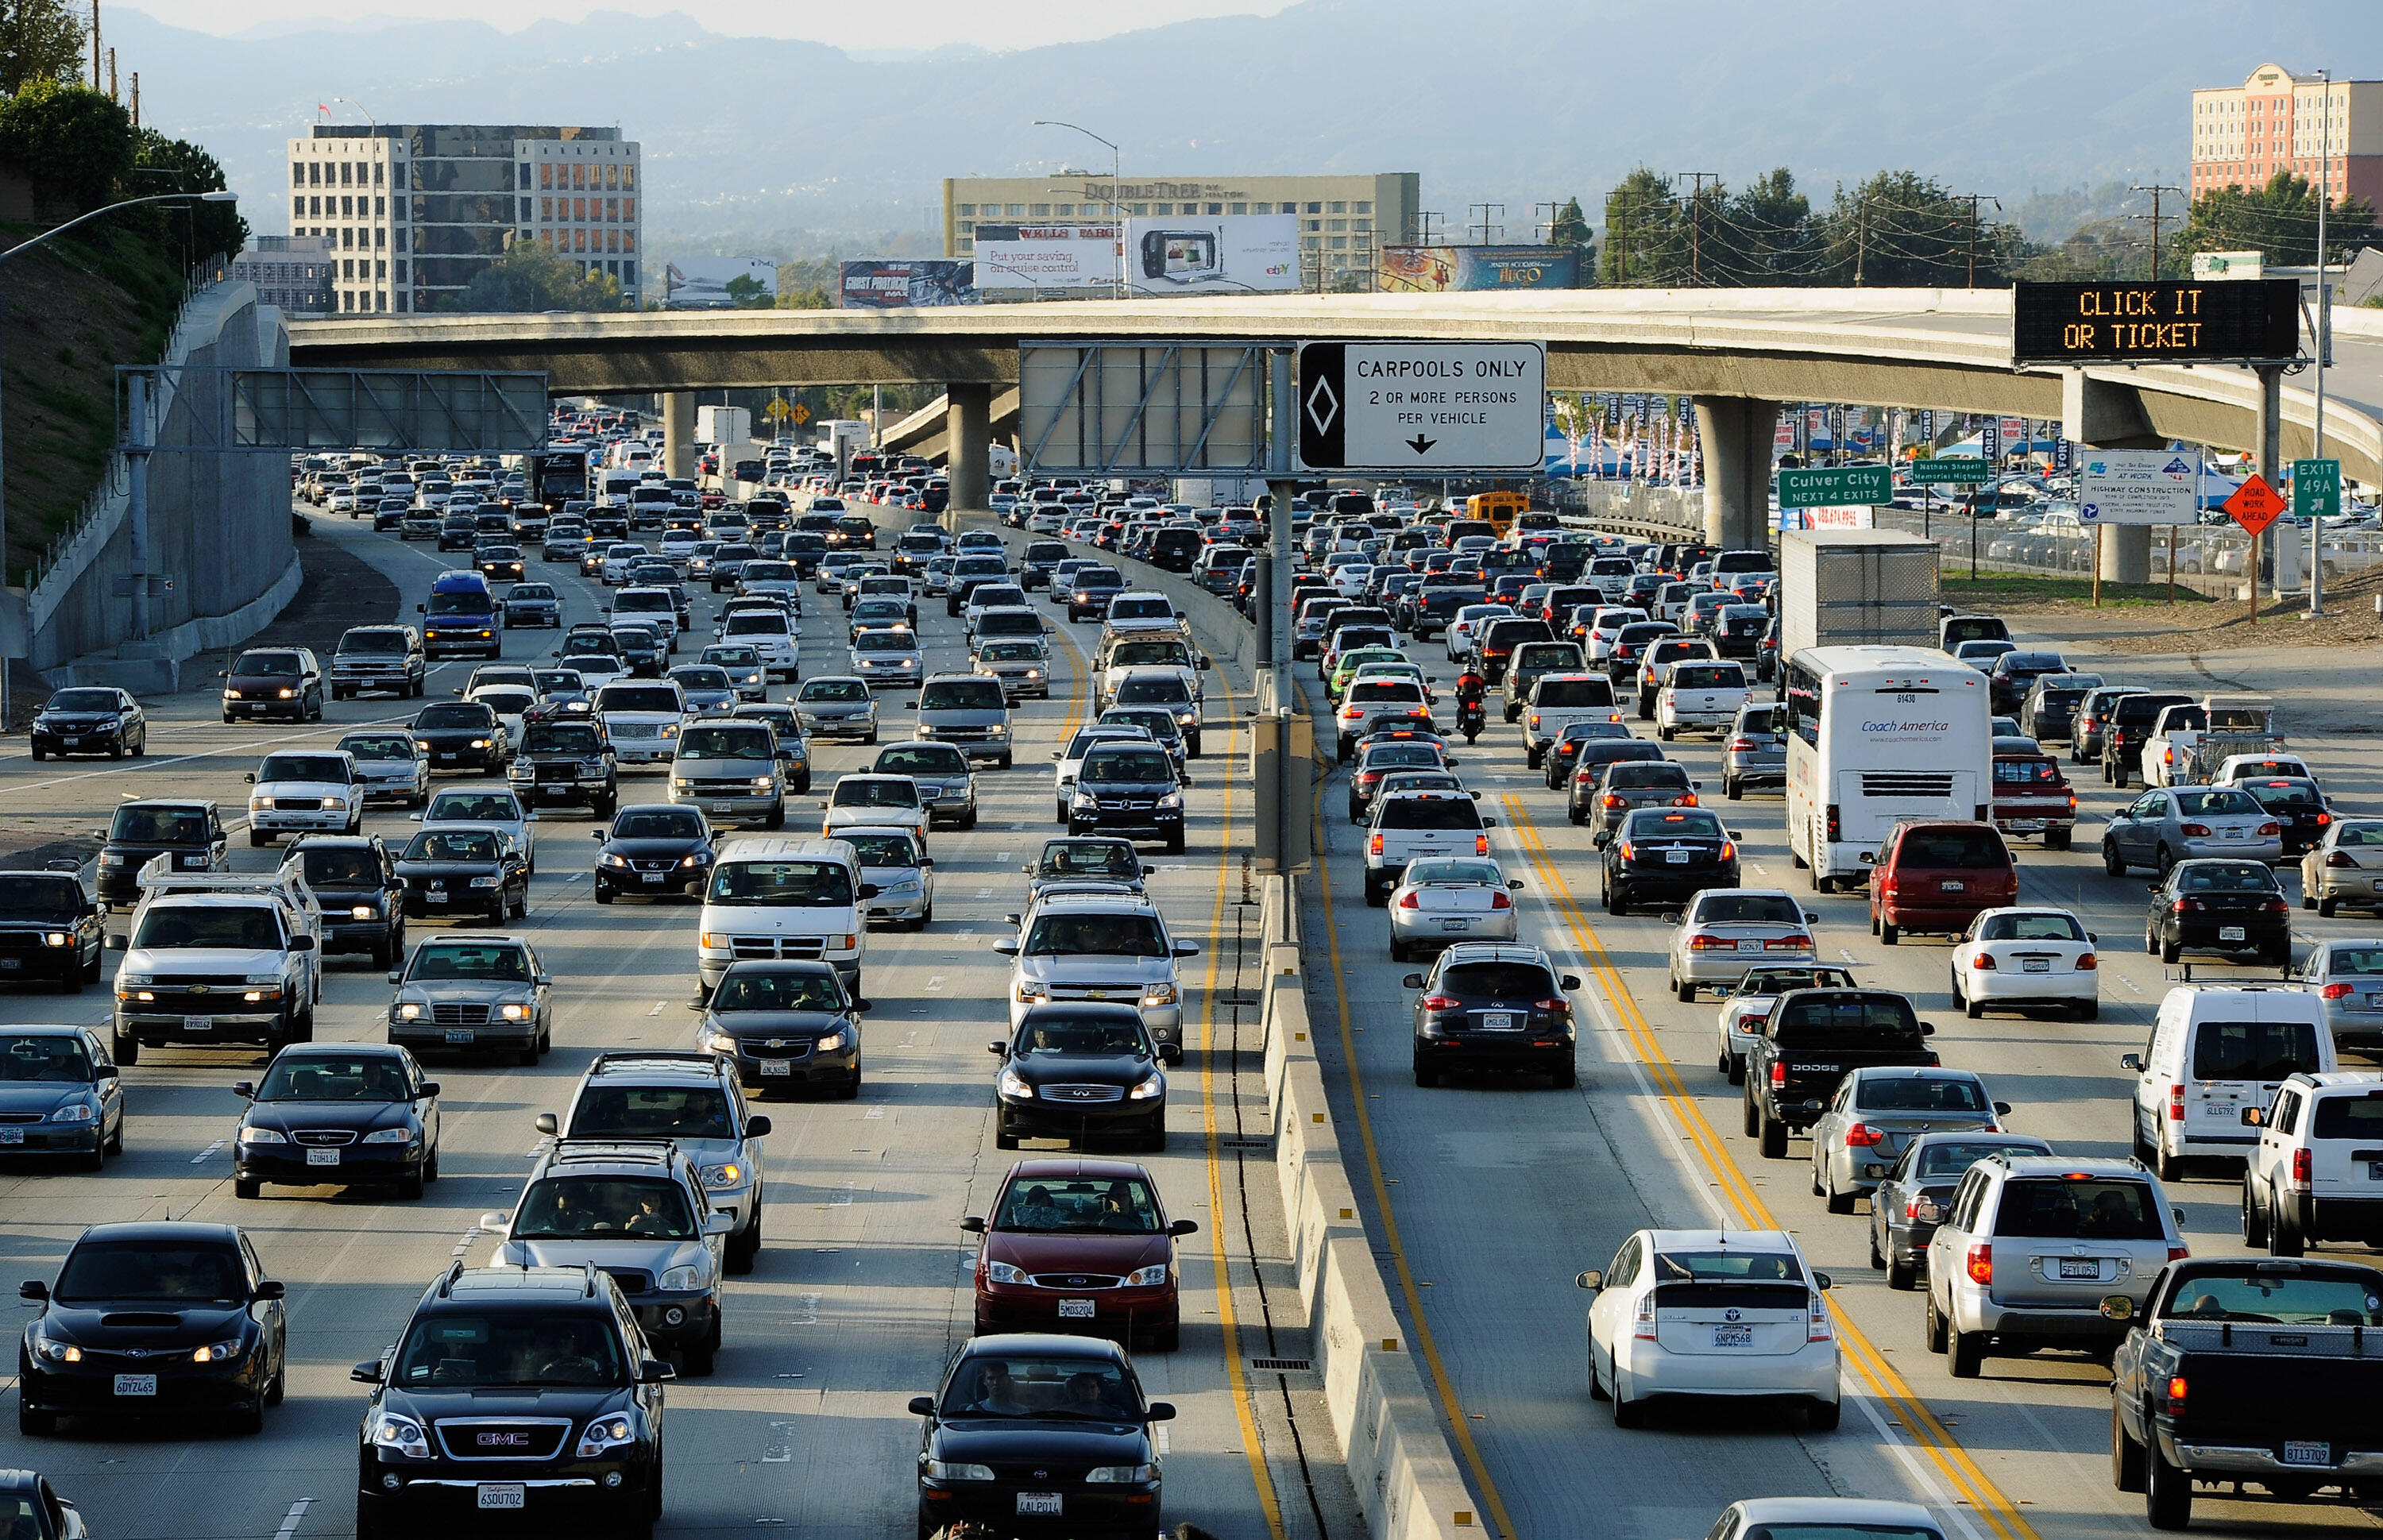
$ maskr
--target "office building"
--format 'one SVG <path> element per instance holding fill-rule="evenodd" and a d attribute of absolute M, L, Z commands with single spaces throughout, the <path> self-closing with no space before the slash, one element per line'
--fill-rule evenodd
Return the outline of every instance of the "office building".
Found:
<path fill-rule="evenodd" d="M 255 285 L 261 303 L 276 306 L 290 315 L 313 315 L 329 313 L 335 304 L 332 277 L 336 261 L 328 237 L 252 236 L 251 244 L 230 261 L 230 277 Z"/>
<path fill-rule="evenodd" d="M 324 125 L 289 142 L 292 236 L 330 241 L 332 309 L 338 313 L 426 311 L 456 306 L 475 276 L 517 241 L 537 240 L 580 266 L 616 277 L 629 305 L 639 301 L 640 146 L 610 128 L 432 125 Z"/>
<path fill-rule="evenodd" d="M 1038 177 L 945 179 L 944 186 L 945 256 L 971 257 L 977 223 L 1106 226 L 1114 219 L 1179 216 L 1298 215 L 1303 286 L 1312 289 L 1354 284 L 1370 289 L 1380 247 L 1414 240 L 1419 209 L 1419 174 L 1109 179 L 1074 171 Z"/>
<path fill-rule="evenodd" d="M 2316 186 L 2324 175 L 2331 202 L 2357 196 L 2383 203 L 2383 80 L 2323 80 L 2268 63 L 2253 71 L 2241 86 L 2198 90 L 2192 92 L 2190 195 L 2195 197 L 2229 186 L 2252 189 L 2263 186 L 2278 171 L 2290 171 Z"/>

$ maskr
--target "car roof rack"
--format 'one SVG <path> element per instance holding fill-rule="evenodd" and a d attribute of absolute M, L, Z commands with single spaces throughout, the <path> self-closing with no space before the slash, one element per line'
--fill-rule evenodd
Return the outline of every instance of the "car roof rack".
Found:
<path fill-rule="evenodd" d="M 699 1070 L 709 1076 L 717 1077 L 721 1071 L 719 1057 L 709 1051 L 696 1050 L 626 1050 L 599 1053 L 590 1066 L 587 1074 L 594 1075 L 614 1069 L 648 1065 L 659 1068 Z"/>
<path fill-rule="evenodd" d="M 665 1139 L 645 1140 L 624 1138 L 605 1137 L 584 1139 L 562 1139 L 554 1140 L 549 1154 L 549 1164 L 575 1161 L 630 1160 L 654 1160 L 666 1164 L 676 1150 L 675 1142 Z"/>

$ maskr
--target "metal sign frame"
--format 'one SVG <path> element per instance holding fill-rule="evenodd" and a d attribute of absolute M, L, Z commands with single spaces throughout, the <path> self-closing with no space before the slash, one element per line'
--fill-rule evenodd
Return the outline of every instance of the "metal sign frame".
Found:
<path fill-rule="evenodd" d="M 118 365 L 116 397 L 119 444 L 141 444 L 151 453 L 364 449 L 408 452 L 524 453 L 546 443 L 549 405 L 547 373 L 523 371 L 388 371 L 327 368 L 254 368 L 160 364 L 153 366 Z M 122 387 L 128 376 L 144 376 L 150 402 L 170 398 L 174 421 L 190 425 L 187 441 L 158 442 L 158 422 L 131 420 L 133 392 Z"/>
<path fill-rule="evenodd" d="M 1025 470 L 1035 474 L 1261 474 L 1267 468 L 1266 386 L 1266 342 L 1216 346 L 1180 342 L 1091 341 L 1021 344 L 1019 351 L 1019 433 Z"/>

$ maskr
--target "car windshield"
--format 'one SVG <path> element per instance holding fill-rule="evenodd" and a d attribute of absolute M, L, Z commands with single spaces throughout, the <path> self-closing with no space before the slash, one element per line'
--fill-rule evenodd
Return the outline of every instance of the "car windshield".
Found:
<path fill-rule="evenodd" d="M 1012 1051 L 1015 1056 L 1054 1056 L 1070 1054 L 1127 1055 L 1146 1059 L 1152 1055 L 1148 1039 L 1139 1021 L 1128 1014 L 1111 1013 L 1091 1017 L 1039 1014 L 1020 1029 Z"/>
<path fill-rule="evenodd" d="M 2140 1180 L 2074 1176 L 2014 1179 L 2005 1185 L 1994 1223 L 1994 1235 L 2026 1238 L 2156 1241 L 2165 1238 L 2159 1209 L 2150 1186 Z"/>
<path fill-rule="evenodd" d="M 654 1178 L 593 1175 L 544 1178 L 531 1185 L 514 1218 L 511 1236 L 516 1239 L 573 1238 L 693 1239 L 698 1232 L 698 1221 L 686 1193 L 676 1182 Z"/>
<path fill-rule="evenodd" d="M 832 972 L 809 970 L 790 971 L 738 967 L 725 974 L 714 992 L 710 1007 L 716 1014 L 747 1011 L 841 1011 L 847 1002 L 840 984 Z"/>
<path fill-rule="evenodd" d="M 1191 695 L 1179 677 L 1172 675 L 1130 678 L 1119 683 L 1113 696 L 1114 704 L 1137 706 L 1142 704 L 1184 706 L 1190 704 Z"/>
<path fill-rule="evenodd" d="M 881 752 L 873 768 L 876 771 L 895 775 L 958 776 L 968 773 L 969 762 L 961 750 L 952 745 L 923 745 L 891 747 Z"/>
<path fill-rule="evenodd" d="M 1698 923 L 1742 923 L 1788 926 L 1800 929 L 1805 924 L 1802 911 L 1794 898 L 1781 893 L 1710 893 L 1704 894 L 1696 912 Z"/>
<path fill-rule="evenodd" d="M 128 806 L 117 807 L 112 820 L 109 836 L 111 841 L 136 844 L 181 844 L 196 845 L 209 840 L 208 819 L 197 810 Z"/>
<path fill-rule="evenodd" d="M 1142 875 L 1140 859 L 1130 845 L 1120 841 L 1068 841 L 1047 842 L 1038 866 L 1038 875 L 1065 877 L 1082 876 L 1135 879 Z"/>
<path fill-rule="evenodd" d="M 922 690 L 918 705 L 921 711 L 943 710 L 973 710 L 999 712 L 1005 709 L 1005 697 L 999 681 L 972 679 L 936 680 L 929 682 Z"/>
<path fill-rule="evenodd" d="M 1803 1281 L 1806 1275 L 1801 1262 L 1794 1253 L 1740 1249 L 1732 1250 L 1699 1251 L 1668 1250 L 1654 1252 L 1649 1263 L 1651 1276 L 1658 1285 L 1679 1283 L 1792 1283 Z"/>
<path fill-rule="evenodd" d="M 531 725 L 525 733 L 522 747 L 525 753 L 564 753 L 592 756 L 602 753 L 603 740 L 591 724 L 538 723 Z"/>
<path fill-rule="evenodd" d="M 1442 761 L 1439 751 L 1430 745 L 1405 743 L 1381 745 L 1366 750 L 1361 762 L 1360 772 L 1376 771 L 1388 768 L 1406 766 L 1438 767 Z"/>
<path fill-rule="evenodd" d="M 711 1086 L 615 1086 L 599 1082 L 587 1087 L 574 1112 L 569 1127 L 569 1138 L 728 1140 L 735 1137 L 727 1096 Z"/>
<path fill-rule="evenodd" d="M 310 1053 L 300 1055 L 285 1054 L 277 1059 L 256 1091 L 260 1102 L 285 1101 L 385 1103 L 406 1101 L 410 1092 L 402 1064 L 389 1054 L 346 1054 Z"/>
<path fill-rule="evenodd" d="M 1981 1084 L 1969 1078 L 1910 1076 L 1867 1077 L 1858 1084 L 1855 1104 L 1863 1111 L 1979 1115 L 1990 1110 Z"/>
<path fill-rule="evenodd" d="M 685 688 L 724 693 L 732 688 L 732 683 L 725 670 L 715 665 L 682 665 L 670 671 L 669 677 Z"/>
<path fill-rule="evenodd" d="M 774 737 L 768 730 L 714 727 L 692 727 L 682 733 L 676 751 L 678 760 L 769 759 L 774 755 Z"/>
<path fill-rule="evenodd" d="M 426 822 L 518 822 L 523 816 L 519 804 L 510 793 L 479 793 L 464 791 L 451 791 L 438 794 L 431 802 L 423 816 Z"/>
<path fill-rule="evenodd" d="M 944 1395 L 939 1415 L 947 1420 L 1004 1420 L 1123 1423 L 1138 1423 L 1143 1415 L 1138 1395 L 1118 1365 L 1106 1358 L 1026 1357 L 974 1354 L 961 1361 Z"/>
<path fill-rule="evenodd" d="M 246 1273 L 239 1250 L 229 1243 L 180 1242 L 156 1239 L 83 1241 L 71 1250 L 52 1293 L 58 1302 L 154 1303 L 179 1305 L 231 1304 L 246 1300 L 248 1294 Z"/>
<path fill-rule="evenodd" d="M 112 713 L 119 710 L 119 700 L 114 689 L 69 688 L 54 693 L 47 701 L 46 709 L 70 713 Z"/>
<path fill-rule="evenodd" d="M 140 949 L 219 948 L 279 951 L 283 946 L 282 930 L 274 909 L 258 904 L 234 907 L 193 904 L 150 908 L 130 943 Z"/>
<path fill-rule="evenodd" d="M 1109 667 L 1147 666 L 1189 666 L 1189 649 L 1179 641 L 1144 641 L 1122 642 L 1112 649 L 1109 658 Z M 1375 649 L 1369 649 L 1377 659 L 1383 655 Z"/>
<path fill-rule="evenodd" d="M 2264 808 L 2271 810 L 2281 808 L 2321 808 L 2325 806 L 2323 798 L 2313 783 L 2303 781 L 2257 782 L 2242 789 Z"/>
<path fill-rule="evenodd" d="M 1998 1152 L 2049 1153 L 2049 1148 L 2036 1143 L 2003 1140 L 1994 1141 L 1929 1140 L 1916 1146 L 1917 1171 L 1908 1174 L 1923 1178 L 1958 1177 L 1978 1161 Z"/>
<path fill-rule="evenodd" d="M 2184 892 L 2239 893 L 2260 893 L 2279 891 L 2278 881 L 2273 872 L 2264 865 L 2244 863 L 2191 862 L 2178 868 L 2176 888 Z"/>
<path fill-rule="evenodd" d="M 294 679 L 300 672 L 299 660 L 295 654 L 278 652 L 250 652 L 242 654 L 230 671 L 237 676 L 286 677 Z"/>
<path fill-rule="evenodd" d="M 398 1351 L 391 1373 L 392 1384 L 416 1389 L 621 1386 L 627 1383 L 627 1368 L 609 1310 L 560 1312 L 525 1309 L 516 1311 L 475 1312 L 440 1310 L 416 1317 Z"/>
<path fill-rule="evenodd" d="M 854 886 L 849 869 L 840 862 L 809 860 L 741 860 L 723 863 L 714 873 L 708 896 L 710 903 L 727 906 L 844 907 L 854 904 Z"/>
<path fill-rule="evenodd" d="M 1105 750 L 1089 756 L 1082 766 L 1080 780 L 1087 784 L 1142 783 L 1172 781 L 1171 762 L 1164 752 L 1129 750 Z"/>
<path fill-rule="evenodd" d="M 66 874 L 13 873 L 0 875 L 0 914 L 68 917 L 81 908 L 86 895 L 78 878 Z"/>
<path fill-rule="evenodd" d="M 2041 785 L 2056 787 L 2064 783 L 2062 774 L 2056 764 L 2048 758 L 1997 758 L 1993 762 L 1993 779 L 1997 785 L 2022 786 Z"/>
<path fill-rule="evenodd" d="M 1993 914 L 1982 919 L 1977 935 L 1981 941 L 2083 942 L 2086 938 L 2082 928 L 2074 918 L 2064 913 Z"/>
<path fill-rule="evenodd" d="M 500 943 L 428 942 L 418 947 L 407 976 L 409 981 L 466 979 L 527 982 L 533 975 L 527 959 L 520 947 Z"/>
<path fill-rule="evenodd" d="M 1491 860 L 1428 860 L 1411 863 L 1405 869 L 1404 881 L 1409 887 L 1432 884 L 1505 886 L 1501 869 Z"/>
<path fill-rule="evenodd" d="M 2180 791 L 2174 794 L 2178 810 L 2185 815 L 2255 815 L 2262 811 L 2260 805 L 2246 792 L 2229 787 L 2200 791 Z"/>
<path fill-rule="evenodd" d="M 1771 1523 L 1749 1525 L 1741 1532 L 1735 1540 L 1945 1540 L 1942 1533 L 1934 1529 L 1887 1524 L 1832 1523 Z"/>
<path fill-rule="evenodd" d="M 1750 969 L 1741 981 L 1736 992 L 1742 995 L 1776 995 L 1794 990 L 1851 986 L 1852 977 L 1846 969 L 1832 967 L 1764 967 Z"/>
<path fill-rule="evenodd" d="M 1138 1177 L 1019 1177 L 1006 1191 L 992 1227 L 996 1230 L 1071 1233 L 1161 1234 L 1158 1204 L 1147 1180 Z"/>
<path fill-rule="evenodd" d="M 869 688 L 864 682 L 854 680 L 827 680 L 812 682 L 804 685 L 796 697 L 799 702 L 832 702 L 838 703 L 867 702 L 870 697 Z"/>
<path fill-rule="evenodd" d="M 1557 995 L 1555 981 L 1545 967 L 1534 963 L 1482 961 L 1452 964 L 1443 970 L 1438 979 L 1438 992 L 1468 1000 L 1534 1001 Z"/>
<path fill-rule="evenodd" d="M 413 740 L 401 734 L 356 734 L 341 739 L 337 747 L 359 760 L 412 760 L 416 751 Z"/>
<path fill-rule="evenodd" d="M 1162 958 L 1170 955 L 1158 918 L 1149 913 L 1099 913 L 1045 914 L 1035 918 L 1022 951 L 1025 955 L 1093 955 Z"/>
<path fill-rule="evenodd" d="M 599 692 L 595 704 L 599 712 L 656 712 L 679 714 L 683 704 L 675 685 L 631 684 L 613 684 L 606 686 Z"/>
<path fill-rule="evenodd" d="M 985 645 L 980 650 L 979 657 L 984 661 L 1041 661 L 1044 654 L 1040 645 L 1032 642 L 997 642 Z"/>
<path fill-rule="evenodd" d="M 418 729 L 429 730 L 451 729 L 491 729 L 496 725 L 494 713 L 488 706 L 478 703 L 459 703 L 427 707 L 418 714 L 413 724 Z"/>
<path fill-rule="evenodd" d="M 500 845 L 498 836 L 490 831 L 465 829 L 444 829 L 434 831 L 426 830 L 416 834 L 407 846 L 401 858 L 409 861 L 458 862 L 494 862 L 499 858 Z"/>
<path fill-rule="evenodd" d="M 379 854 L 368 845 L 340 845 L 324 846 L 303 845 L 294 854 L 309 885 L 319 888 L 378 886 L 383 879 Z"/>
<path fill-rule="evenodd" d="M 863 631 L 855 635 L 851 646 L 854 651 L 865 653 L 893 653 L 915 651 L 917 647 L 916 637 L 906 632 L 885 631 Z"/>
<path fill-rule="evenodd" d="M 701 657 L 701 662 L 725 668 L 749 668 L 758 664 L 759 660 L 757 653 L 750 647 L 734 646 L 717 646 L 705 648 Z"/>
<path fill-rule="evenodd" d="M 1607 775 L 1607 790 L 1652 789 L 1685 791 L 1691 787 L 1686 767 L 1670 761 L 1649 760 L 1642 763 L 1618 763 Z"/>
<path fill-rule="evenodd" d="M 93 1077 L 92 1061 L 80 1037 L 63 1034 L 0 1034 L 0 1082 L 92 1083 Z"/>

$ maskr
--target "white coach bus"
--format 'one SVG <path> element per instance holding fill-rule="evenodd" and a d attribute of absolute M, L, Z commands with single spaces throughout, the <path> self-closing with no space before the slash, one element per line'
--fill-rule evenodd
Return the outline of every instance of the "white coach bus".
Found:
<path fill-rule="evenodd" d="M 1885 645 L 1813 647 L 1793 655 L 1784 671 L 1788 717 L 1786 811 L 1788 841 L 1794 865 L 1809 869 L 1815 890 L 1831 893 L 1843 879 L 1860 880 L 1895 819 L 1912 817 L 1984 820 L 1991 818 L 1993 743 L 1988 685 L 1983 676 L 1934 649 Z"/>

